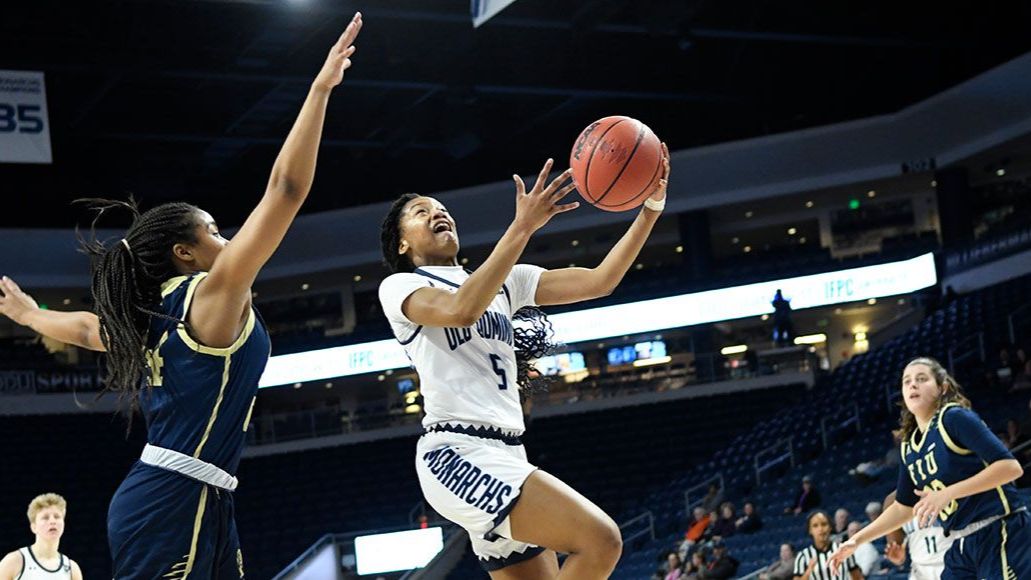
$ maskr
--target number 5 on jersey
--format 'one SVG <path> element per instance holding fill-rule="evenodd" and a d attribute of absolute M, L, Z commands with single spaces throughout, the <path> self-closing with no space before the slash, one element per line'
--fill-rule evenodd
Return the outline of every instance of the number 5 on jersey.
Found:
<path fill-rule="evenodd" d="M 498 385 L 499 390 L 507 390 L 508 386 L 507 376 L 505 370 L 501 365 L 501 357 L 493 353 L 488 355 L 490 359 L 494 371 L 500 378 L 500 382 Z"/>

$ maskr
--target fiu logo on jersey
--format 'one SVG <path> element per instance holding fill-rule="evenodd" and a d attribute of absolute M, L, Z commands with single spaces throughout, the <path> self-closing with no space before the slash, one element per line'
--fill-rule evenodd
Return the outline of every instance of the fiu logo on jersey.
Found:
<path fill-rule="evenodd" d="M 472 328 L 444 328 L 450 350 L 453 351 L 470 340 L 472 336 L 472 329 L 475 328 L 477 333 L 484 339 L 501 341 L 511 346 L 513 342 L 513 329 L 511 323 L 506 315 L 498 312 L 486 311 Z"/>
<path fill-rule="evenodd" d="M 934 453 L 934 445 L 922 457 L 918 457 L 915 461 L 907 461 L 907 469 L 915 488 L 921 488 L 926 492 L 945 490 L 946 485 L 934 476 L 938 473 L 939 469 Z M 958 508 L 958 502 L 954 500 L 943 507 L 938 515 L 939 521 L 945 522 Z"/>

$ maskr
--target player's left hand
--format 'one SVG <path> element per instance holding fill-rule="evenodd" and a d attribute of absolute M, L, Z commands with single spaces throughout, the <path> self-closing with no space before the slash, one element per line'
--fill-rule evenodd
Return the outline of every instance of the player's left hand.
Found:
<path fill-rule="evenodd" d="M 657 201 L 661 201 L 665 199 L 669 176 L 670 174 L 670 160 L 668 148 L 665 143 L 662 143 L 662 153 L 663 173 L 654 192 L 651 194 L 650 199 Z"/>
<path fill-rule="evenodd" d="M 351 57 L 357 49 L 353 44 L 362 26 L 362 13 L 357 12 L 330 51 L 324 64 L 314 82 L 314 86 L 327 91 L 342 83 L 345 71 L 351 66 Z"/>
<path fill-rule="evenodd" d="M 921 499 L 913 506 L 913 514 L 917 518 L 918 526 L 921 528 L 927 527 L 938 515 L 946 506 L 954 500 L 949 487 L 939 490 L 916 490 L 915 492 Z"/>

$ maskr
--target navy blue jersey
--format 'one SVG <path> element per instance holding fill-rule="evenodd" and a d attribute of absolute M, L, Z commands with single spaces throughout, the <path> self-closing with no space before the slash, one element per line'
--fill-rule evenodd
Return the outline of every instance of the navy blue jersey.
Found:
<path fill-rule="evenodd" d="M 921 499 L 915 493 L 916 489 L 938 490 L 972 477 L 984 469 L 988 464 L 1005 459 L 1013 459 L 1012 455 L 973 410 L 951 403 L 942 407 L 931 420 L 925 433 L 916 428 L 909 440 L 901 444 L 901 459 L 896 498 L 900 504 L 912 507 Z M 1012 483 L 951 502 L 938 515 L 946 532 L 960 529 L 972 523 L 998 515 L 1008 515 L 1019 506 L 1019 500 Z"/>
<path fill-rule="evenodd" d="M 149 443 L 194 457 L 215 465 L 235 476 L 259 383 L 270 353 L 270 340 L 267 332 L 252 306 L 241 336 L 228 348 L 213 348 L 202 345 L 192 338 L 181 323 L 152 316 L 147 353 L 151 387 L 141 394 L 140 404 L 146 419 Z M 194 292 L 207 273 L 172 278 L 162 285 L 161 313 L 185 322 Z"/>

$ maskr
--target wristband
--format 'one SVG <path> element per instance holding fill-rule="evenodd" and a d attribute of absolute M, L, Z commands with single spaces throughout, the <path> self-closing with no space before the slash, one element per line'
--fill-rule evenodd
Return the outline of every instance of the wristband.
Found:
<path fill-rule="evenodd" d="M 660 212 L 664 210 L 666 203 L 666 198 L 656 201 L 650 197 L 643 203 L 644 207 L 653 211 Z"/>

